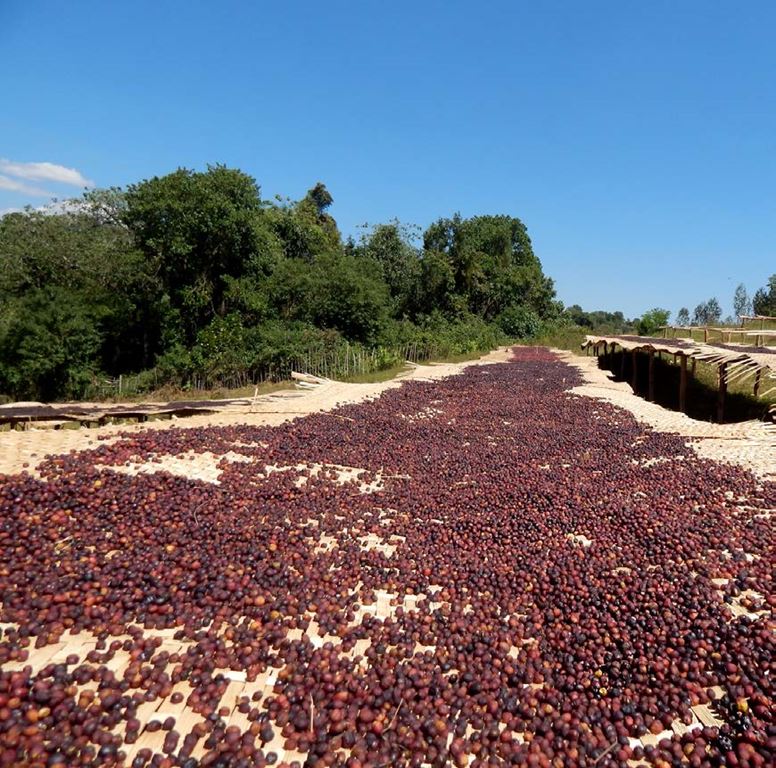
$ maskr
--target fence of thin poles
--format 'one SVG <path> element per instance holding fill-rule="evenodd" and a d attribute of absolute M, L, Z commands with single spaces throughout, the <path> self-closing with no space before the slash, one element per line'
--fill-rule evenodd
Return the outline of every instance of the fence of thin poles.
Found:
<path fill-rule="evenodd" d="M 400 346 L 371 348 L 347 344 L 331 348 L 311 348 L 300 354 L 288 356 L 259 366 L 250 370 L 239 371 L 228 375 L 194 375 L 187 380 L 178 383 L 181 388 L 194 392 L 218 389 L 238 389 L 268 382 L 280 382 L 290 380 L 292 371 L 306 373 L 323 378 L 344 379 L 366 375 L 407 361 L 417 363 L 443 356 L 446 351 L 434 344 L 412 342 Z M 160 388 L 172 383 L 164 380 L 154 372 L 134 375 L 127 375 L 95 381 L 89 393 L 90 397 L 116 397 L 129 396 Z"/>

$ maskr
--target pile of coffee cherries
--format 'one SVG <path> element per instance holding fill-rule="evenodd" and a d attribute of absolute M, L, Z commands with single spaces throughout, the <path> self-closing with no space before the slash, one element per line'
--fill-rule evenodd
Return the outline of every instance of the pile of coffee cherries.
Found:
<path fill-rule="evenodd" d="M 409 382 L 373 401 L 267 428 L 234 427 L 150 429 L 88 451 L 46 459 L 38 476 L 0 477 L 0 766 L 341 766 L 367 768 L 402 766 L 761 766 L 772 764 L 773 591 L 775 486 L 741 469 L 700 459 L 680 436 L 653 432 L 621 409 L 570 393 L 580 375 L 544 349 L 517 348 L 512 363 L 470 367 L 464 374 L 434 383 Z M 129 475 L 110 468 L 190 453 L 241 454 L 246 461 L 223 460 L 218 484 L 167 473 Z M 74 634 L 95 639 L 90 651 L 35 669 L 26 662 L 34 652 Z M 198 719 L 193 727 L 145 718 L 145 704 L 182 699 Z M 226 669 L 250 683 L 271 673 L 274 685 L 226 705 Z M 163 747 L 126 756 L 144 732 L 164 731 Z M 702 706 L 715 713 L 722 726 L 703 726 L 693 709 Z M 161 636 L 173 636 L 186 650 L 169 653 Z M 362 468 L 359 478 L 342 482 L 341 467 Z M 244 716 L 242 728 L 229 724 L 232 705 Z"/>

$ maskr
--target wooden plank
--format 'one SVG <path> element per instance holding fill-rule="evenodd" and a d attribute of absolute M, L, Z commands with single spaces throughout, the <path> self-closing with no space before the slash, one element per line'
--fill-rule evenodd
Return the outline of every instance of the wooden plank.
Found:
<path fill-rule="evenodd" d="M 655 358 L 654 350 L 650 349 L 648 355 L 649 368 L 648 369 L 648 400 L 653 403 L 655 399 L 654 372 L 654 356 Z"/>
<path fill-rule="evenodd" d="M 679 411 L 685 414 L 686 410 L 687 375 L 687 359 L 686 355 L 680 355 L 680 373 L 679 396 Z"/>
<path fill-rule="evenodd" d="M 723 423 L 724 419 L 725 401 L 726 397 L 727 385 L 725 373 L 728 364 L 724 363 L 719 366 L 719 380 L 717 406 L 717 419 L 718 423 Z"/>
<path fill-rule="evenodd" d="M 711 710 L 708 705 L 700 705 L 693 706 L 691 710 L 704 726 L 713 727 L 720 727 L 724 722 L 718 718 Z"/>

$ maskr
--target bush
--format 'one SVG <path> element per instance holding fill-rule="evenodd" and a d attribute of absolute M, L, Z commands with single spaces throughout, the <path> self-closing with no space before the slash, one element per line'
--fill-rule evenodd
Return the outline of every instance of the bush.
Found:
<path fill-rule="evenodd" d="M 526 307 L 513 305 L 502 312 L 497 319 L 498 324 L 505 334 L 516 339 L 523 339 L 535 336 L 539 331 L 541 327 L 541 321 L 537 314 L 532 310 Z"/>
<path fill-rule="evenodd" d="M 537 334 L 529 339 L 529 343 L 539 346 L 547 346 L 553 348 L 569 350 L 575 353 L 579 354 L 586 335 L 591 330 L 561 319 L 542 324 Z"/>

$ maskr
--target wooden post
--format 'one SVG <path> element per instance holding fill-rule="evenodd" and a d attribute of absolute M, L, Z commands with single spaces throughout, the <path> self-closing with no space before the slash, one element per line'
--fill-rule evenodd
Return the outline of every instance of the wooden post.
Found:
<path fill-rule="evenodd" d="M 620 375 L 620 379 L 624 381 L 625 379 L 626 357 L 626 352 L 624 348 L 621 348 L 621 360 Z"/>
<path fill-rule="evenodd" d="M 654 402 L 655 398 L 654 387 L 654 358 L 655 354 L 653 349 L 649 349 L 649 354 L 648 385 L 648 398 L 650 402 Z"/>
<path fill-rule="evenodd" d="M 632 386 L 634 394 L 637 394 L 637 350 L 633 348 L 632 353 Z"/>
<path fill-rule="evenodd" d="M 762 369 L 758 369 L 756 375 L 753 389 L 753 393 L 754 397 L 758 397 L 761 380 Z"/>
<path fill-rule="evenodd" d="M 705 344 L 708 340 L 708 328 L 706 327 L 705 326 L 703 330 L 704 336 L 704 342 Z"/>
<path fill-rule="evenodd" d="M 680 412 L 685 413 L 686 411 L 686 400 L 687 378 L 687 356 L 682 353 L 680 361 L 680 373 L 679 396 L 679 408 Z"/>
<path fill-rule="evenodd" d="M 696 360 L 693 356 L 691 364 L 691 373 L 694 377 L 695 376 L 696 368 Z"/>
<path fill-rule="evenodd" d="M 725 400 L 727 387 L 725 377 L 727 365 L 726 363 L 722 363 L 719 367 L 718 371 L 719 379 L 718 397 L 717 406 L 717 419 L 718 423 L 723 423 L 724 417 Z"/>

